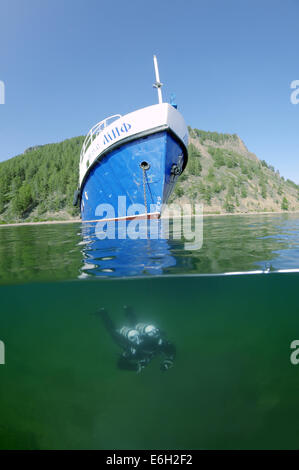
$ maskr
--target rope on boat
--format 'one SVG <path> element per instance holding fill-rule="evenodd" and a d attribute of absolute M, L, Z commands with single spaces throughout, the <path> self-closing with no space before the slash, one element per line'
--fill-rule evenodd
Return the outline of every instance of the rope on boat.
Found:
<path fill-rule="evenodd" d="M 146 192 L 146 171 L 150 168 L 150 164 L 148 162 L 144 161 L 140 163 L 140 166 L 143 172 L 143 183 L 144 199 L 144 203 L 146 211 L 146 214 L 148 214 L 148 210 Z"/>
<path fill-rule="evenodd" d="M 144 197 L 144 202 L 146 211 L 146 215 L 148 212 L 147 204 L 146 191 L 146 171 L 143 167 L 142 171 L 143 169 L 143 181 Z"/>

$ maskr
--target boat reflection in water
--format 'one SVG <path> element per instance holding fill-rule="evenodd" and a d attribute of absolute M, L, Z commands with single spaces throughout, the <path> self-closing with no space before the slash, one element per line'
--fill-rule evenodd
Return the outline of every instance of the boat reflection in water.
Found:
<path fill-rule="evenodd" d="M 116 223 L 115 226 L 115 237 L 112 239 L 107 238 L 103 239 L 99 239 L 99 231 L 96 224 L 92 223 L 88 223 L 82 224 L 82 231 L 83 239 L 80 243 L 84 246 L 82 250 L 84 263 L 81 269 L 80 279 L 91 276 L 102 277 L 125 277 L 149 275 L 161 275 L 168 268 L 176 266 L 176 259 L 171 253 L 170 243 L 168 239 L 155 238 L 149 236 L 149 229 L 142 235 L 142 238 L 132 239 L 126 235 L 129 222 L 126 222 L 122 230 L 125 229 L 125 235 L 122 237 Z M 161 220 L 155 221 L 158 231 L 161 227 Z"/>

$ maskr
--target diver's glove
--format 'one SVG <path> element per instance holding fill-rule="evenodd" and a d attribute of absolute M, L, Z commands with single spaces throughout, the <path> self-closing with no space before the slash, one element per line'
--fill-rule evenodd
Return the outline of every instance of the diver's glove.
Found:
<path fill-rule="evenodd" d="M 164 372 L 173 367 L 174 365 L 173 361 L 169 359 L 165 359 L 160 365 L 160 370 Z"/>

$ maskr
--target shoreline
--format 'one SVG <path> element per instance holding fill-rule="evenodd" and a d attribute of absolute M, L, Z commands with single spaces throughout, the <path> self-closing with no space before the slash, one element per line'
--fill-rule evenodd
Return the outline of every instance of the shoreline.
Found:
<path fill-rule="evenodd" d="M 60 224 L 82 223 L 82 219 L 70 219 L 68 220 L 60 220 L 33 222 L 22 222 L 16 223 L 0 224 L 0 228 L 5 227 L 29 226 L 39 225 Z M 230 213 L 208 214 L 204 214 L 197 216 L 193 217 L 212 217 L 235 216 L 241 216 L 260 215 L 264 215 L 287 214 L 294 214 L 299 213 L 299 209 L 298 211 L 286 211 L 266 212 L 262 212 Z M 174 216 L 175 219 L 179 217 Z M 160 218 L 163 219 L 163 216 Z"/>
<path fill-rule="evenodd" d="M 70 219 L 68 220 L 47 221 L 33 222 L 22 222 L 16 223 L 0 224 L 0 228 L 3 227 L 29 226 L 38 225 L 58 224 L 62 224 L 79 223 L 81 222 L 81 219 Z"/>

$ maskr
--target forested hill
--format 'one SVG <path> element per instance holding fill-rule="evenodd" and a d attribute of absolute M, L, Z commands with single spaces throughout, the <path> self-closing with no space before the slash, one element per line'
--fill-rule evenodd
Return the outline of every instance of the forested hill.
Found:
<path fill-rule="evenodd" d="M 27 150 L 21 155 L 0 163 L 0 222 L 9 222 L 26 220 L 31 221 L 54 219 L 69 219 L 79 215 L 78 209 L 72 206 L 74 191 L 78 185 L 78 176 L 79 158 L 84 136 L 66 140 L 60 143 L 50 144 L 34 147 Z"/>
<path fill-rule="evenodd" d="M 184 173 L 179 179 L 172 200 L 184 202 L 191 200 L 204 202 L 204 213 L 268 211 L 299 210 L 299 185 L 280 176 L 279 171 L 249 152 L 245 145 L 237 135 L 223 134 L 190 128 L 189 162 Z M 68 219 L 79 216 L 78 209 L 72 206 L 73 195 L 78 183 L 79 156 L 84 136 L 66 140 L 60 143 L 43 145 L 28 149 L 22 154 L 0 164 L 0 223 L 62 219 Z"/>
<path fill-rule="evenodd" d="M 292 211 L 299 210 L 299 186 L 289 179 L 285 180 L 275 168 L 249 151 L 242 140 L 235 134 L 222 134 L 215 132 L 209 132 L 189 128 L 190 139 L 189 148 L 189 162 L 185 172 L 180 178 L 175 190 L 173 199 L 185 202 L 191 200 L 203 202 L 205 213 L 220 213 L 227 212 L 234 213 Z"/>

